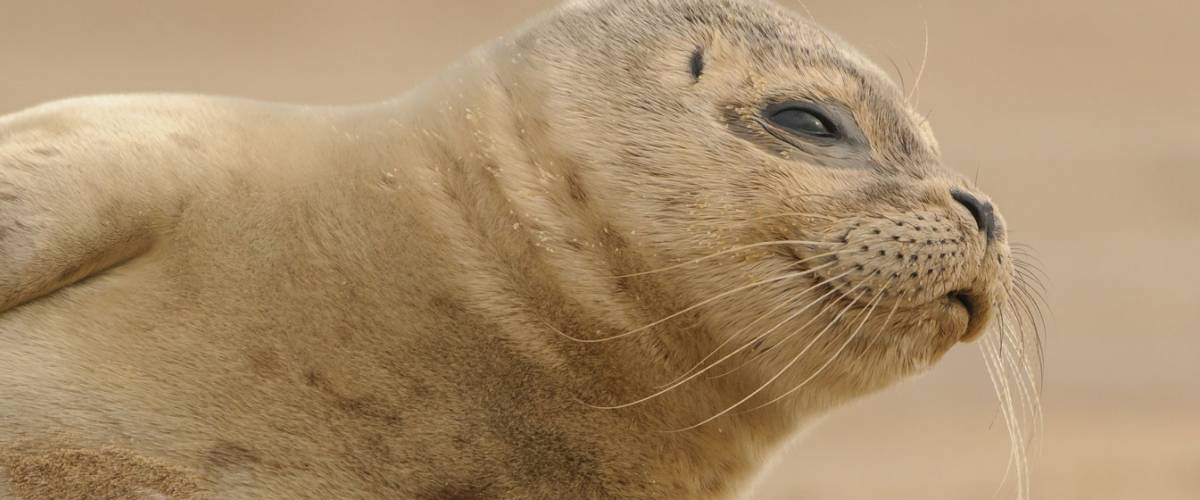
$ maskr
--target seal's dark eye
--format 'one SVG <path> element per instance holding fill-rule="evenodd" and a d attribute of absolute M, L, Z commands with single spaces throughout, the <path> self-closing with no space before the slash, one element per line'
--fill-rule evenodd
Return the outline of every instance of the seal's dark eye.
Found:
<path fill-rule="evenodd" d="M 787 107 L 771 112 L 768 117 L 773 124 L 798 134 L 822 138 L 835 138 L 839 136 L 837 128 L 829 118 L 815 110 L 799 107 Z"/>

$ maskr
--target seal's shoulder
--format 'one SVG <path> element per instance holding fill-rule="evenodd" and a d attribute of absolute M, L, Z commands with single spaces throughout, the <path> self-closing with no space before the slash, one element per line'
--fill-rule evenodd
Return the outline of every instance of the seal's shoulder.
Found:
<path fill-rule="evenodd" d="M 138 157 L 167 145 L 186 147 L 191 143 L 196 147 L 202 139 L 212 142 L 234 141 L 238 135 L 286 122 L 303 123 L 302 116 L 312 116 L 308 107 L 217 96 L 182 94 L 125 94 L 78 97 L 44 103 L 0 118 L 0 159 L 9 164 L 43 160 L 56 154 L 93 157 L 107 153 Z"/>

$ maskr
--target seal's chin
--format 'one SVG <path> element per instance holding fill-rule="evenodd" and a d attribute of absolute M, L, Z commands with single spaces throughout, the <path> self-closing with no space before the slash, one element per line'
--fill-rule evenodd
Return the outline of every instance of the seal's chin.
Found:
<path fill-rule="evenodd" d="M 990 310 L 989 302 L 983 294 L 967 289 L 961 289 L 950 292 L 941 299 L 947 314 L 951 318 L 950 324 L 961 325 L 957 338 L 962 342 L 968 342 L 978 337 L 985 329 Z"/>
<path fill-rule="evenodd" d="M 973 313 L 975 309 L 975 302 L 976 300 L 968 290 L 957 290 L 947 294 L 946 299 L 953 305 L 960 307 L 965 310 L 969 318 Z"/>

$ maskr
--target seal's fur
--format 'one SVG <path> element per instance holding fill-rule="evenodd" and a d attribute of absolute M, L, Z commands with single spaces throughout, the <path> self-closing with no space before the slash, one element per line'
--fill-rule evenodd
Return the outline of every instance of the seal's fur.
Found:
<path fill-rule="evenodd" d="M 985 238 L 950 190 L 978 191 L 942 166 L 929 128 L 882 73 L 834 36 L 770 4 L 739 0 L 574 2 L 470 56 L 433 81 L 389 103 L 355 108 L 299 107 L 195 96 L 98 97 L 50 104 L 0 120 L 0 337 L 0 492 L 28 499 L 85 496 L 99 486 L 148 496 L 280 498 L 725 498 L 735 494 L 796 428 L 829 408 L 924 369 L 955 343 L 978 333 L 1011 285 L 1007 240 Z M 836 104 L 861 130 L 863 149 L 795 148 L 758 122 L 762 106 L 789 97 Z M 958 289 L 978 299 L 969 312 L 946 301 Z"/>

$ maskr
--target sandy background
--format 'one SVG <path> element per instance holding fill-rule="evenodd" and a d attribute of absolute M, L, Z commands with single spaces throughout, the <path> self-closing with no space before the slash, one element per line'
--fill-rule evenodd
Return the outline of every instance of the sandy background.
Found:
<path fill-rule="evenodd" d="M 979 179 L 1007 215 L 1013 238 L 1036 247 L 1052 279 L 1049 300 L 1053 313 L 1047 345 L 1044 434 L 1035 466 L 1036 499 L 1200 499 L 1200 330 L 1196 323 L 1200 300 L 1200 83 L 1200 2 L 1185 0 L 1014 0 L 1001 2 L 806 0 L 811 14 L 885 64 L 892 57 L 909 83 L 917 73 L 928 24 L 929 56 L 921 87 L 920 107 L 931 115 L 949 164 Z M 80 94 L 166 90 L 226 94 L 311 103 L 352 103 L 376 100 L 399 93 L 477 44 L 502 33 L 553 2 L 528 0 L 250 1 L 0 0 L 0 114 L 50 99 Z M 977 348 L 960 348 L 929 375 L 838 412 L 782 458 L 763 480 L 756 499 L 988 499 L 1000 481 L 1008 448 Z"/>

